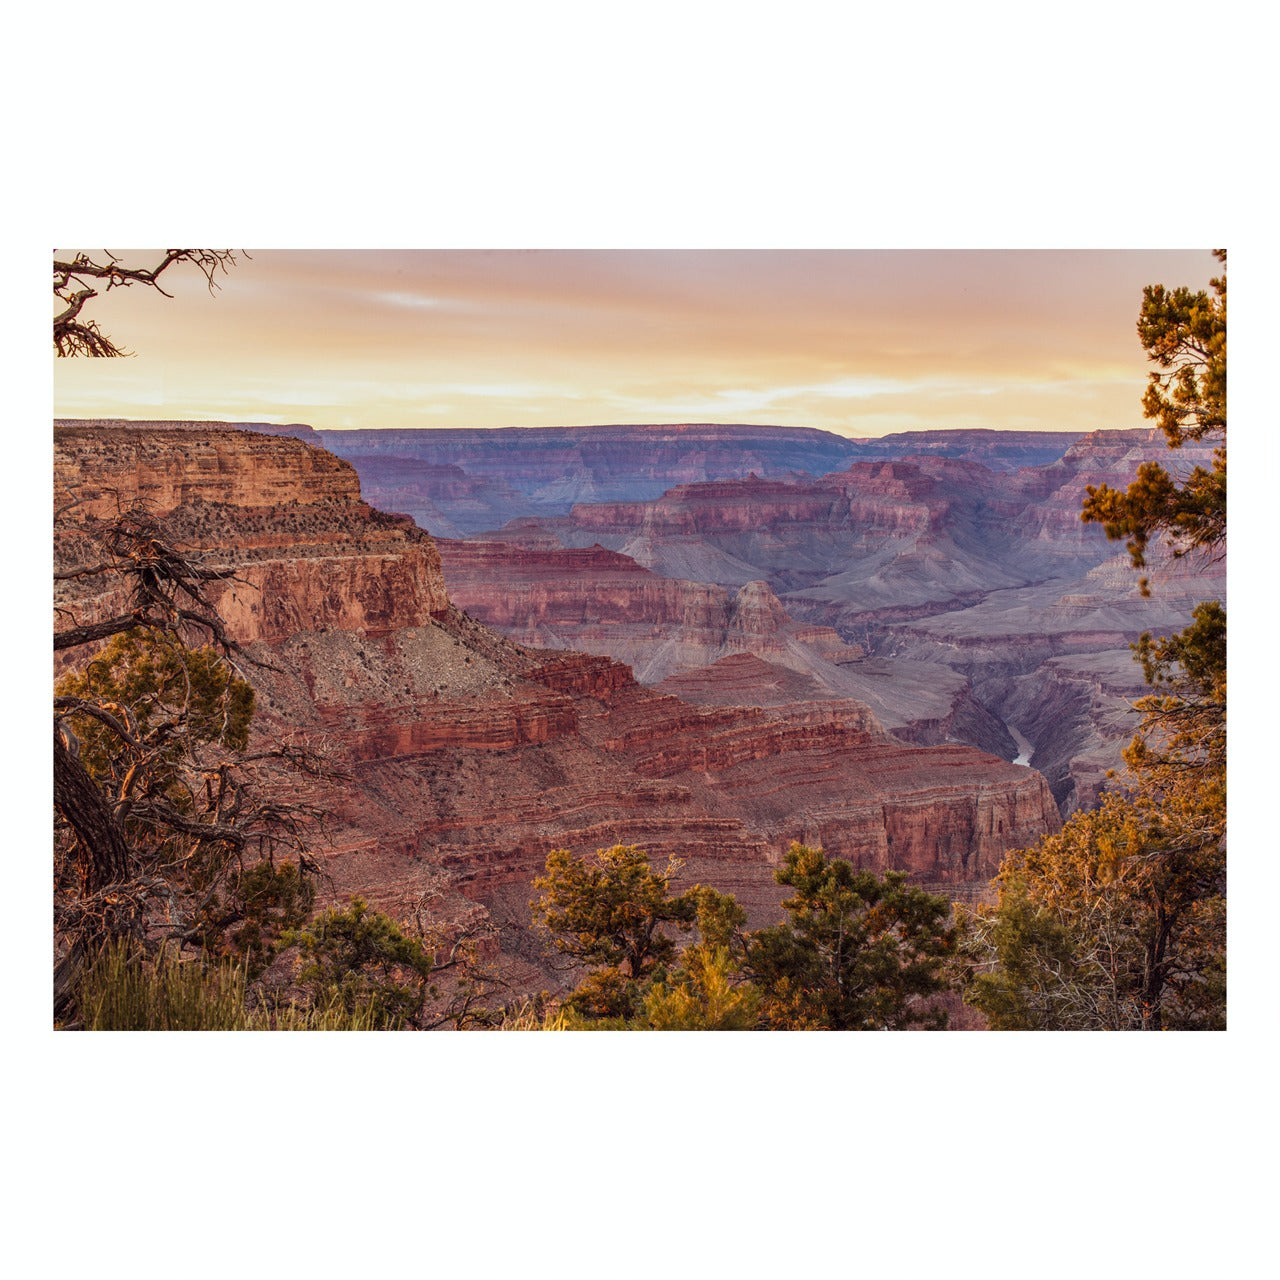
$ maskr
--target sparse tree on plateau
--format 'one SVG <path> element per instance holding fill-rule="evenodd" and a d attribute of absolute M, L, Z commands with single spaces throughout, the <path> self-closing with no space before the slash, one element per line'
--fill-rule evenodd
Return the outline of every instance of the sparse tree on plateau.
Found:
<path fill-rule="evenodd" d="M 420 940 L 409 936 L 389 916 L 370 908 L 364 899 L 357 897 L 346 907 L 325 912 L 302 929 L 290 932 L 282 941 L 286 947 L 297 947 L 302 958 L 298 980 L 312 989 L 314 1003 L 322 1007 L 335 999 L 350 1015 L 365 1010 L 382 1026 L 392 1028 L 420 1023 L 428 992 L 427 981 L 432 969 L 432 958 Z"/>
<path fill-rule="evenodd" d="M 671 882 L 680 865 L 672 859 L 660 870 L 652 868 L 647 853 L 635 846 L 620 845 L 598 851 L 593 858 L 576 858 L 568 849 L 553 850 L 547 857 L 545 874 L 532 882 L 541 897 L 532 904 L 535 925 L 548 935 L 555 950 L 578 964 L 594 968 L 574 997 L 582 1011 L 593 1017 L 629 1017 L 638 1010 L 642 985 L 659 965 L 674 957 L 677 945 L 669 929 L 690 930 L 698 909 L 693 891 L 672 895 Z"/>
<path fill-rule="evenodd" d="M 624 977 L 638 980 L 675 953 L 676 942 L 662 927 L 669 924 L 687 930 L 696 917 L 696 898 L 690 893 L 671 895 L 670 884 L 680 865 L 672 859 L 659 871 L 651 866 L 647 853 L 637 847 L 620 845 L 598 852 L 593 858 L 575 858 L 569 850 L 554 849 L 547 858 L 545 874 L 532 882 L 542 896 L 534 905 L 534 918 L 551 937 L 554 949 L 586 965 L 615 967 Z"/>
<path fill-rule="evenodd" d="M 759 1025 L 760 993 L 741 971 L 746 913 L 731 895 L 724 894 L 701 884 L 690 891 L 696 905 L 696 927 L 699 940 L 686 946 L 670 969 L 656 975 L 644 993 L 643 1006 L 629 1025 L 630 1029 L 735 1031 L 756 1029 Z"/>
<path fill-rule="evenodd" d="M 662 869 L 654 869 L 646 852 L 634 846 L 616 846 L 579 859 L 566 850 L 552 850 L 547 859 L 545 875 L 533 881 L 542 896 L 532 904 L 535 923 L 549 938 L 554 949 L 590 970 L 565 1002 L 555 1025 L 576 1029 L 750 1030 L 756 1023 L 757 995 L 737 969 L 744 912 L 733 898 L 702 884 L 674 894 L 670 884 L 682 864 L 671 858 Z M 680 949 L 675 935 L 697 929 L 697 941 Z"/>
<path fill-rule="evenodd" d="M 533 910 L 558 951 L 594 968 L 564 1003 L 557 1027 L 639 1030 L 877 1029 L 945 1025 L 945 1015 L 930 999 L 949 988 L 948 966 L 955 940 L 947 901 L 907 885 L 905 874 L 889 872 L 883 879 L 799 844 L 793 845 L 774 877 L 795 891 L 783 904 L 790 920 L 757 932 L 745 932 L 746 913 L 733 898 L 701 884 L 674 896 L 669 885 L 677 863 L 655 874 L 643 850 L 620 845 L 587 861 L 560 849 L 548 856 L 547 875 L 534 882 L 544 894 Z M 672 930 L 697 930 L 697 940 L 679 949 Z"/>
<path fill-rule="evenodd" d="M 130 354 L 100 330 L 97 322 L 84 317 L 84 309 L 92 300 L 113 289 L 140 286 L 153 289 L 165 297 L 171 297 L 160 282 L 160 277 L 178 264 L 189 263 L 202 273 L 211 292 L 219 286 L 216 277 L 237 263 L 233 250 L 189 249 L 168 249 L 156 264 L 143 267 L 126 266 L 120 256 L 104 250 L 93 256 L 81 250 L 63 258 L 55 257 L 53 265 L 53 288 L 55 307 L 53 326 L 54 351 L 57 356 L 121 357 Z"/>

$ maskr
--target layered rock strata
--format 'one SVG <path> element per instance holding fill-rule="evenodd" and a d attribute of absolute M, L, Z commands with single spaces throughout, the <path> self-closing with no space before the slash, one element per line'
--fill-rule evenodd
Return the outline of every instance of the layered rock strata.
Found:
<path fill-rule="evenodd" d="M 86 519 L 108 520 L 134 503 L 165 517 L 189 549 L 232 575 L 208 584 L 208 595 L 233 635 L 243 643 L 278 643 L 300 632 L 334 628 L 380 634 L 423 624 L 449 607 L 434 543 L 406 517 L 387 516 L 362 503 L 357 479 L 348 464 L 293 438 L 223 430 L 99 430 L 76 426 L 55 431 L 54 510 L 67 508 L 73 519 L 62 536 Z M 95 578 L 88 583 L 59 584 L 55 605 L 69 605 L 73 594 L 80 608 L 106 615 L 120 611 L 119 582 Z"/>
<path fill-rule="evenodd" d="M 843 641 L 832 628 L 799 623 L 790 618 L 766 582 L 749 582 L 736 590 L 659 576 L 625 556 L 596 545 L 588 548 L 526 548 L 494 542 L 437 540 L 450 597 L 461 608 L 522 644 L 606 654 L 630 665 L 641 681 L 654 684 L 674 672 L 709 664 L 728 654 L 751 652 L 804 672 L 859 661 L 864 651 Z"/>
<path fill-rule="evenodd" d="M 387 477 L 414 466 L 451 467 L 482 486 L 506 488 L 530 513 L 553 514 L 565 513 L 574 502 L 653 498 L 676 484 L 757 475 L 821 474 L 846 464 L 856 453 L 852 442 L 828 432 L 804 428 L 702 424 L 539 428 L 322 431 L 324 446 L 357 466 L 371 500 L 382 501 Z M 474 523 L 474 512 L 460 505 L 441 502 L 441 513 L 456 526 L 471 532 L 493 525 Z M 507 516 L 522 513 L 508 506 Z"/>
<path fill-rule="evenodd" d="M 626 556 L 600 547 L 517 546 L 494 542 L 437 540 L 451 598 L 463 609 L 519 643 L 602 654 L 628 664 L 641 682 L 676 689 L 675 676 L 688 676 L 678 687 L 701 704 L 755 706 L 782 701 L 772 693 L 781 686 L 771 670 L 778 667 L 799 674 L 806 698 L 859 699 L 871 707 L 882 726 L 900 738 L 924 745 L 960 739 L 1011 759 L 1016 747 L 1002 723 L 974 701 L 966 678 L 926 662 L 869 657 L 861 646 L 847 643 L 833 628 L 795 621 L 765 582 L 750 582 L 735 589 L 659 576 Z M 760 679 L 742 679 L 746 667 L 728 660 L 746 654 L 760 661 L 751 669 Z"/>
<path fill-rule="evenodd" d="M 567 513 L 572 503 L 652 500 L 675 485 L 750 477 L 817 476 L 847 467 L 850 463 L 920 453 L 980 462 L 998 472 L 1045 464 L 1058 457 L 1082 433 L 978 430 L 906 432 L 875 439 L 854 439 L 811 428 L 719 424 L 635 425 L 564 428 L 454 429 L 328 431 L 319 434 L 326 447 L 357 466 L 366 498 L 377 505 L 423 517 L 431 533 L 478 532 L 517 515 L 555 516 Z M 484 510 L 503 513 L 499 520 L 485 519 Z"/>
<path fill-rule="evenodd" d="M 992 875 L 1002 854 L 1054 827 L 1058 817 L 1043 777 L 967 747 L 912 748 L 887 736 L 866 704 L 832 699 L 766 708 L 698 707 L 639 685 L 627 667 L 603 657 L 532 650 L 504 639 L 450 605 L 432 540 L 408 520 L 375 512 L 362 501 L 351 467 L 294 439 L 227 431 L 101 431 L 76 428 L 55 432 L 57 493 L 82 499 L 67 519 L 111 514 L 119 503 L 144 498 L 206 565 L 234 570 L 235 580 L 213 585 L 231 631 L 264 666 L 246 667 L 259 694 L 258 732 L 295 735 L 325 748 L 348 779 L 297 783 L 297 792 L 330 812 L 329 844 L 320 850 L 334 894 L 360 893 L 401 914 L 426 899 L 453 913 L 482 907 L 513 924 L 504 944 L 514 966 L 535 954 L 525 931 L 531 880 L 556 844 L 584 852 L 620 841 L 685 859 L 684 875 L 739 894 L 757 924 L 775 919 L 780 895 L 771 868 L 792 839 L 810 840 L 870 868 L 900 867 L 929 882 L 963 883 Z M 108 586 L 67 588 L 58 603 L 81 621 L 114 609 Z M 547 979 L 528 968 L 520 982 Z"/>
<path fill-rule="evenodd" d="M 865 698 L 892 731 L 923 743 L 957 737 L 1014 760 L 1030 740 L 1033 763 L 1044 766 L 1064 812 L 1094 801 L 1107 770 L 1117 767 L 1137 721 L 1129 705 L 1142 686 L 1127 649 L 1143 631 L 1166 635 L 1185 626 L 1195 602 L 1224 596 L 1223 566 L 1184 560 L 1152 572 L 1153 594 L 1142 596 L 1135 571 L 1099 527 L 1081 522 L 1080 505 L 1087 485 L 1127 486 L 1141 463 L 1151 458 L 1176 471 L 1210 465 L 1210 449 L 1192 444 L 1171 456 L 1159 431 L 1101 431 L 1073 440 L 1063 456 L 1045 465 L 994 470 L 979 461 L 936 453 L 855 464 L 827 476 L 740 480 L 678 486 L 654 501 L 582 504 L 564 517 L 516 520 L 488 535 L 546 559 L 594 544 L 628 556 L 662 577 L 735 589 L 755 580 L 768 584 L 788 619 L 833 628 L 842 640 L 867 652 L 863 661 L 840 663 L 840 681 L 818 680 L 828 695 Z M 583 643 L 621 657 L 643 618 L 638 610 L 623 628 L 612 627 Z M 713 703 L 734 687 L 713 654 L 694 696 Z M 1076 657 L 1103 662 L 1112 674 L 1100 691 Z M 591 611 L 592 575 L 584 570 L 577 594 L 585 618 Z M 1026 704 L 1039 688 L 1060 714 L 1042 713 Z M 747 650 L 776 665 L 780 658 L 759 640 Z M 481 600 L 485 587 L 474 570 L 466 588 Z"/>

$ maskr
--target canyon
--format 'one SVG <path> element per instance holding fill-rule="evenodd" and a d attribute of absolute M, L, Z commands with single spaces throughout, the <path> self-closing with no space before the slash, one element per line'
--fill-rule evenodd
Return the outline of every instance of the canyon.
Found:
<path fill-rule="evenodd" d="M 564 515 L 576 503 L 654 500 L 676 485 L 735 479 L 823 475 L 862 460 L 924 451 L 980 461 L 998 470 L 1052 462 L 1079 433 L 970 431 L 907 432 L 876 439 L 853 439 L 812 428 L 722 424 L 633 424 L 560 428 L 324 430 L 313 434 L 317 442 L 357 467 L 366 499 L 381 508 L 406 512 L 435 535 L 453 537 L 471 535 L 515 517 Z"/>
<path fill-rule="evenodd" d="M 875 442 L 880 451 L 911 450 L 902 456 L 858 461 L 828 475 L 760 475 L 677 484 L 656 498 L 575 503 L 564 515 L 516 516 L 499 528 L 439 542 L 450 594 L 467 611 L 522 642 L 609 655 L 632 665 L 640 679 L 700 703 L 753 704 L 761 695 L 728 658 L 747 652 L 805 679 L 806 697 L 863 700 L 894 735 L 920 744 L 965 741 L 1012 761 L 1024 754 L 1047 775 L 1063 814 L 1095 804 L 1137 722 L 1130 705 L 1145 689 L 1129 647 L 1144 631 L 1166 634 L 1184 627 L 1196 602 L 1225 595 L 1224 565 L 1155 556 L 1149 597 L 1123 551 L 1079 516 L 1087 485 L 1127 486 L 1141 463 L 1154 458 L 1178 471 L 1210 463 L 1209 449 L 1189 444 L 1172 459 L 1158 431 L 1138 429 L 1050 436 L 1039 455 L 1020 437 L 996 447 L 986 433 L 944 432 L 922 453 L 922 432 Z M 1023 464 L 1061 447 L 1052 461 Z"/>
<path fill-rule="evenodd" d="M 400 918 L 424 907 L 453 922 L 489 921 L 513 990 L 534 991 L 559 981 L 528 929 L 531 882 L 553 846 L 584 852 L 622 842 L 683 859 L 682 883 L 702 881 L 739 896 L 754 926 L 776 921 L 781 894 L 771 872 L 792 839 L 816 844 L 865 868 L 902 868 L 919 882 L 965 890 L 992 877 L 1004 853 L 1058 827 L 1059 811 L 1042 774 L 959 742 L 922 743 L 890 733 L 875 702 L 856 693 L 875 684 L 869 652 L 826 622 L 792 619 L 764 573 L 731 585 L 672 580 L 607 547 L 563 548 L 557 570 L 563 581 L 608 580 L 600 612 L 702 638 L 693 666 L 663 660 L 659 645 L 626 623 L 631 656 L 661 688 L 637 680 L 628 662 L 554 645 L 557 603 L 536 604 L 546 564 L 484 541 L 444 547 L 513 586 L 505 615 L 514 639 L 458 607 L 436 541 L 407 515 L 384 512 L 368 502 L 354 467 L 308 441 L 305 429 L 246 431 L 217 424 L 60 424 L 55 428 L 55 564 L 70 562 L 77 528 L 143 501 L 187 552 L 231 576 L 210 583 L 210 596 L 245 655 L 237 661 L 256 689 L 260 740 L 289 739 L 323 751 L 345 776 L 293 780 L 293 794 L 327 813 L 326 831 L 314 851 L 333 901 L 358 893 Z M 104 576 L 56 583 L 58 616 L 83 621 L 118 612 L 117 588 Z M 755 696 L 723 696 L 735 684 Z"/>

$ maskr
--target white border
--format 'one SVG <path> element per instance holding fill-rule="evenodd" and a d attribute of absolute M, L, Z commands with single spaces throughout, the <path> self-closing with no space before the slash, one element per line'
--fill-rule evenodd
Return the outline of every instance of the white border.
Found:
<path fill-rule="evenodd" d="M 1274 931 L 1275 847 L 1258 822 L 1276 721 L 1260 647 L 1274 648 L 1274 614 L 1250 598 L 1276 461 L 1271 415 L 1255 414 L 1275 271 L 1264 233 L 1268 47 L 1244 6 L 1082 4 L 1031 13 L 1022 6 L 917 4 L 889 14 L 825 5 L 368 5 L 329 26 L 320 11 L 231 3 L 206 11 L 72 1 L 20 34 L 5 115 L 23 131 L 9 201 L 19 222 L 17 290 L 6 300 L 5 341 L 20 388 L 10 406 L 8 545 L 21 565 L 6 649 L 16 705 L 17 805 L 34 809 L 8 848 L 17 873 L 4 956 L 19 989 L 11 1008 L 11 1252 L 24 1276 L 206 1276 L 237 1270 L 343 1276 L 396 1265 L 477 1273 L 645 1276 L 657 1271 L 745 1276 L 878 1265 L 900 1276 L 1252 1275 L 1271 1201 L 1250 1157 L 1273 1146 L 1273 969 L 1260 941 Z M 25 632 L 26 602 L 47 601 L 48 350 L 30 317 L 47 315 L 47 250 L 56 242 L 160 243 L 177 238 L 286 246 L 577 247 L 1176 247 L 1226 242 L 1234 255 L 1232 396 L 1238 445 L 1232 503 L 1233 706 L 1232 1031 L 1217 1037 L 147 1037 L 57 1037 L 47 1030 L 47 786 L 40 751 L 47 647 Z"/>

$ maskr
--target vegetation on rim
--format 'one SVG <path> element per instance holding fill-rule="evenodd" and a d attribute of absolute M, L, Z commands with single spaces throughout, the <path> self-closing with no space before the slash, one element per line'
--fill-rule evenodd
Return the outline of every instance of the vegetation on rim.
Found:
<path fill-rule="evenodd" d="M 590 969 L 562 1006 L 555 1026 L 572 1029 L 736 1030 L 858 1030 L 945 1026 L 946 1014 L 931 999 L 948 989 L 947 966 L 957 941 L 946 900 L 907 885 L 905 874 L 890 872 L 882 878 L 794 843 L 774 877 L 795 892 L 782 903 L 789 919 L 768 929 L 745 931 L 745 914 L 733 898 L 701 884 L 674 895 L 669 886 L 680 865 L 672 861 L 655 874 L 644 850 L 619 845 L 581 860 L 560 849 L 548 856 L 546 875 L 533 882 L 542 895 L 533 905 L 534 917 L 555 948 Z M 671 929 L 697 931 L 697 941 L 678 951 Z"/>
<path fill-rule="evenodd" d="M 1198 604 L 1189 627 L 1169 638 L 1144 634 L 1133 648 L 1153 692 L 1136 703 L 1142 721 L 1124 757 L 1129 770 L 1097 811 L 1075 814 L 1061 832 L 1007 858 L 1000 872 L 998 904 L 969 913 L 965 922 L 971 977 L 966 996 L 997 1028 L 1082 1029 L 1220 1029 L 1226 1023 L 1226 613 L 1221 601 Z M 1138 324 L 1139 338 L 1154 364 L 1142 407 L 1159 424 L 1172 451 L 1188 440 L 1216 441 L 1212 470 L 1197 466 L 1181 479 L 1157 463 L 1145 464 L 1126 491 L 1090 487 L 1082 510 L 1083 520 L 1101 522 L 1112 539 L 1126 539 L 1134 567 L 1146 567 L 1153 540 L 1176 557 L 1194 554 L 1220 559 L 1226 547 L 1226 253 L 1216 252 L 1224 273 L 1211 282 L 1211 292 L 1147 287 Z"/>

